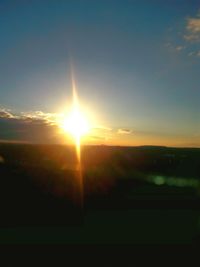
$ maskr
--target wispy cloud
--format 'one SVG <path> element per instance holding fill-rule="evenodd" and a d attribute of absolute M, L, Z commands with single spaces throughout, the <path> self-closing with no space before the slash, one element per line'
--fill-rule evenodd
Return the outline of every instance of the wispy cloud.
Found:
<path fill-rule="evenodd" d="M 193 42 L 200 42 L 200 13 L 199 11 L 195 17 L 193 17 L 187 18 L 186 29 L 186 33 L 184 34 L 184 38 L 186 41 Z"/>
<path fill-rule="evenodd" d="M 192 51 L 188 53 L 188 57 L 189 55 L 190 57 L 195 55 L 195 53 L 196 52 Z"/>
<path fill-rule="evenodd" d="M 120 128 L 122 129 L 118 129 L 117 133 L 120 134 L 131 134 L 132 132 L 132 130 L 128 129 Z"/>
<path fill-rule="evenodd" d="M 172 42 L 169 42 L 165 43 L 165 46 L 170 50 L 173 52 L 180 52 L 186 49 L 187 48 L 186 45 L 183 45 L 179 44 L 179 45 L 171 43 Z"/>
<path fill-rule="evenodd" d="M 177 51 L 181 51 L 185 49 L 185 46 L 184 46 L 178 45 L 180 46 L 176 46 L 175 49 Z"/>
<path fill-rule="evenodd" d="M 194 57 L 199 58 L 200 44 L 200 10 L 199 10 L 192 16 L 188 16 L 188 17 L 184 19 L 183 24 L 185 26 L 181 26 L 181 29 L 176 29 L 174 37 L 173 32 L 170 32 L 170 41 L 166 42 L 165 45 L 166 48 L 173 53 L 179 53 L 184 55 L 184 54 L 190 57 Z"/>
<path fill-rule="evenodd" d="M 183 37 L 184 41 L 187 43 L 190 50 L 187 56 L 200 57 L 200 11 L 198 11 L 196 15 L 192 17 L 187 18 L 186 21 Z"/>

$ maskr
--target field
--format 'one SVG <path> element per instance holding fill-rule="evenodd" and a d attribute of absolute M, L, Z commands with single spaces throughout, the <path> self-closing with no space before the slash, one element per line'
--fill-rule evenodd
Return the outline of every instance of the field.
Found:
<path fill-rule="evenodd" d="M 0 243 L 48 243 L 81 244 L 133 244 L 188 243 L 199 242 L 200 228 L 200 149 L 156 147 L 151 146 L 135 147 L 88 146 L 82 147 L 82 161 L 83 195 L 82 200 L 80 204 L 80 189 L 78 185 L 78 176 L 76 155 L 73 146 L 46 145 L 0 144 L 0 204 L 1 208 L 0 233 Z"/>

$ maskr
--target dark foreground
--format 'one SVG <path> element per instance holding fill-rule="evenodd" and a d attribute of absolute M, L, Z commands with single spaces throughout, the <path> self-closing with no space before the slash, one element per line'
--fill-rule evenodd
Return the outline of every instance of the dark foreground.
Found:
<path fill-rule="evenodd" d="M 200 149 L 182 149 L 158 147 L 114 147 L 100 146 L 83 147 L 82 152 L 82 168 L 84 195 L 82 208 L 80 204 L 80 192 L 78 184 L 78 177 L 76 162 L 76 158 L 73 147 L 40 145 L 18 145 L 0 144 L 0 208 L 1 212 L 0 229 L 0 243 L 15 243 L 19 244 L 30 243 L 87 244 L 141 244 L 200 243 Z"/>

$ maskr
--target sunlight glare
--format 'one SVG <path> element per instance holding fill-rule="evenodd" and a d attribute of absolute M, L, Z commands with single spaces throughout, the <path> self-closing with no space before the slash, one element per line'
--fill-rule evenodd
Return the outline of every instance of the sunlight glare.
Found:
<path fill-rule="evenodd" d="M 89 123 L 77 107 L 73 107 L 73 108 L 68 117 L 64 118 L 63 122 L 62 123 L 62 127 L 64 131 L 72 135 L 75 139 L 79 138 L 80 139 L 81 137 L 89 132 Z"/>

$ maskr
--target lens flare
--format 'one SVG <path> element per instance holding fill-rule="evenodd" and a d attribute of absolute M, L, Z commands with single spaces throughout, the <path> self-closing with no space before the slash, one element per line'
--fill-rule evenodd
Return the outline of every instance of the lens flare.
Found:
<path fill-rule="evenodd" d="M 88 120 L 86 118 L 80 108 L 77 92 L 76 87 L 75 80 L 72 71 L 71 75 L 72 83 L 73 99 L 72 108 L 70 112 L 67 116 L 64 116 L 64 118 L 60 124 L 60 126 L 64 131 L 65 132 L 71 135 L 74 140 L 75 145 L 76 149 L 77 161 L 77 166 L 76 170 L 77 174 L 77 190 L 79 187 L 79 192 L 77 201 L 82 208 L 83 204 L 83 177 L 82 173 L 81 154 L 81 137 L 88 133 L 90 129 Z"/>
<path fill-rule="evenodd" d="M 80 149 L 81 137 L 88 133 L 90 129 L 88 121 L 87 121 L 82 112 L 81 112 L 77 101 L 77 104 L 73 105 L 73 107 L 70 113 L 62 122 L 62 128 L 65 132 L 70 134 L 73 138 L 75 142 L 76 145 L 77 151 L 80 151 Z M 80 152 L 78 154 L 79 159 L 80 157 Z"/>
<path fill-rule="evenodd" d="M 89 133 L 91 127 L 87 118 L 83 111 L 81 110 L 78 97 L 74 76 L 72 71 L 71 73 L 72 88 L 73 98 L 72 103 L 72 107 L 69 113 L 65 114 L 59 124 L 61 129 L 66 133 L 70 135 L 74 140 L 76 147 L 79 160 L 80 158 L 80 152 L 81 138 L 88 133 Z"/>

